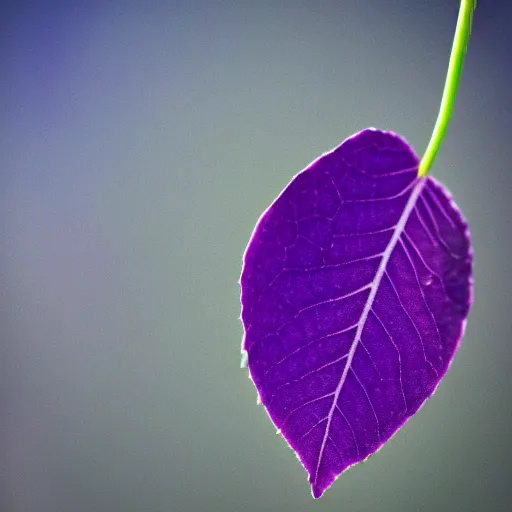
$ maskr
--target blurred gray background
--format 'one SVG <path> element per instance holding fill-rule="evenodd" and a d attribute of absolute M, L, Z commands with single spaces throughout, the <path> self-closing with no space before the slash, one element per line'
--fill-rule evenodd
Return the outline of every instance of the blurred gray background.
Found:
<path fill-rule="evenodd" d="M 294 175 L 318 156 L 368 125 L 401 133 L 421 155 L 427 143 L 437 114 L 458 8 L 458 0 L 189 1 L 145 2 L 2 2 L 0 9 L 0 454 L 0 510 L 8 512 L 155 511 L 512 511 L 511 464 L 512 208 L 512 81 L 511 2 L 479 2 L 454 117 L 432 174 L 448 186 L 470 224 L 475 252 L 475 300 L 462 346 L 438 392 L 379 453 L 345 473 L 317 503 L 312 499 L 304 470 L 271 424 L 240 361 L 239 277 L 243 252 L 257 218 Z"/>

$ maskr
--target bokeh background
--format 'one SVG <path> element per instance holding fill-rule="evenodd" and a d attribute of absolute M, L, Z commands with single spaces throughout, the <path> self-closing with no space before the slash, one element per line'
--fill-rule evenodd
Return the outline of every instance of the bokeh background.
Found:
<path fill-rule="evenodd" d="M 401 133 L 422 154 L 437 114 L 458 10 L 458 0 L 164 1 L 2 2 L 0 9 L 0 510 L 5 512 L 182 511 L 511 511 L 512 262 L 512 75 L 511 2 L 479 2 L 454 117 L 432 174 L 450 188 L 471 226 L 475 257 L 475 300 L 462 346 L 438 392 L 379 453 L 345 473 L 318 502 L 312 499 L 304 470 L 271 424 L 240 361 L 239 278 L 243 251 L 258 217 L 293 176 L 316 157 L 368 125 Z"/>

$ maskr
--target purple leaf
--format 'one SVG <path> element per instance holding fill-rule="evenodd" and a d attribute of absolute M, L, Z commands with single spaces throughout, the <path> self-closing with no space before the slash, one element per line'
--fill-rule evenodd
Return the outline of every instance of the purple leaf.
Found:
<path fill-rule="evenodd" d="M 418 158 L 406 142 L 395 134 L 367 129 L 344 141 L 339 147 L 320 157 L 295 177 L 259 220 L 244 256 L 241 284 L 242 320 L 244 328 L 243 351 L 247 351 L 249 371 L 260 399 L 276 427 L 298 456 L 309 475 L 313 496 L 318 499 L 343 471 L 374 453 L 409 419 L 434 392 L 450 364 L 463 333 L 472 298 L 472 257 L 467 225 L 445 188 L 431 178 L 417 178 Z"/>

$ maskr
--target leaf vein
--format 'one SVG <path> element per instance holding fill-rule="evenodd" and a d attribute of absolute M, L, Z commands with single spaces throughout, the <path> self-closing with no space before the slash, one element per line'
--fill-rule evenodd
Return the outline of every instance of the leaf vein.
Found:
<path fill-rule="evenodd" d="M 334 393 L 333 403 L 329 412 L 329 418 L 327 422 L 325 431 L 320 448 L 315 477 L 315 484 L 317 479 L 318 470 L 323 454 L 328 435 L 333 414 L 337 401 L 345 382 L 353 358 L 370 310 L 375 299 L 376 294 L 390 257 L 413 209 L 425 183 L 425 178 L 416 179 L 416 185 L 413 189 L 398 222 L 397 227 L 390 240 L 381 260 L 374 279 L 372 282 L 370 292 L 362 312 L 358 327 L 348 355 L 344 370 Z"/>
<path fill-rule="evenodd" d="M 407 415 L 409 410 L 403 386 L 402 377 L 402 364 L 400 351 L 393 338 L 384 324 L 374 309 L 370 310 L 379 323 L 397 352 L 399 367 L 399 381 L 402 395 L 404 403 L 405 409 Z"/>
<path fill-rule="evenodd" d="M 421 344 L 424 357 L 425 361 L 432 369 L 438 377 L 438 373 L 432 363 L 427 357 L 423 338 L 415 322 L 408 311 L 403 304 L 401 300 L 397 290 L 391 278 L 387 272 L 385 274 L 398 301 L 400 306 L 405 313 L 415 330 L 417 334 Z"/>
<path fill-rule="evenodd" d="M 293 379 L 285 383 L 280 385 L 275 389 L 273 394 L 268 403 L 272 402 L 272 401 L 279 390 L 287 386 L 294 384 L 319 371 L 340 362 L 348 357 L 348 353 L 344 355 L 319 367 L 309 371 L 303 375 L 295 379 Z"/>
<path fill-rule="evenodd" d="M 423 196 L 420 196 L 420 200 L 421 200 L 434 227 L 436 236 L 440 244 L 451 257 L 455 259 L 461 259 L 461 257 L 453 252 L 440 233 L 439 226 L 435 218 L 429 205 Z"/>
<path fill-rule="evenodd" d="M 274 364 L 267 368 L 264 375 L 265 375 L 271 370 L 282 363 L 292 356 L 314 344 L 329 338 L 349 331 L 356 328 L 358 324 L 355 324 L 348 327 L 332 333 L 316 338 L 305 344 L 299 347 L 285 356 Z"/>
<path fill-rule="evenodd" d="M 353 368 L 352 366 L 350 369 L 360 387 L 365 395 L 368 402 L 371 408 L 376 422 L 377 428 L 377 433 L 379 442 L 381 442 L 380 424 L 375 410 L 372 402 L 369 396 L 368 392 L 366 388 L 363 384 Z"/>
<path fill-rule="evenodd" d="M 308 401 L 306 403 L 302 404 L 291 411 L 289 412 L 279 427 L 281 430 L 292 415 L 307 406 L 311 404 L 329 397 L 333 396 L 335 392 L 332 392 L 327 394 Z"/>
<path fill-rule="evenodd" d="M 360 457 L 360 451 L 356 436 L 355 437 L 355 432 L 351 424 L 346 417 L 346 416 L 338 405 L 337 403 L 336 406 L 335 410 L 337 410 L 340 414 L 351 432 L 352 437 L 355 445 L 358 458 Z"/>
<path fill-rule="evenodd" d="M 422 287 L 418 275 L 417 270 L 407 248 L 402 240 L 400 238 L 400 242 L 403 249 L 414 272 L 417 284 L 421 294 L 423 302 L 429 313 L 435 325 L 438 339 L 438 341 L 441 345 L 441 337 L 437 323 L 433 313 L 427 301 Z"/>

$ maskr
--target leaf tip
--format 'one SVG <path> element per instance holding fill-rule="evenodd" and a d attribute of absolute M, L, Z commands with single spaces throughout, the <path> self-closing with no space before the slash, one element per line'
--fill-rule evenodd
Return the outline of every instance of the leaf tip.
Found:
<path fill-rule="evenodd" d="M 311 488 L 312 492 L 312 495 L 314 499 L 318 499 L 321 498 L 325 490 L 325 489 L 320 487 L 317 485 L 312 484 Z"/>

